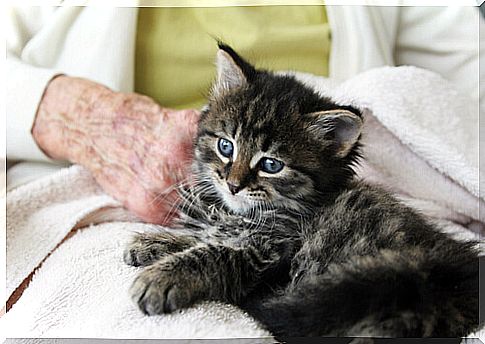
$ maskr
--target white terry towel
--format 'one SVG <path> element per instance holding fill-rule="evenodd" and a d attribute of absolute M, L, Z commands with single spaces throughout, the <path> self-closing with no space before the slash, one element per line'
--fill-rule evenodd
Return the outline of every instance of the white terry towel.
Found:
<path fill-rule="evenodd" d="M 0 321 L 8 337 L 79 338 L 91 337 L 114 338 L 268 338 L 269 334 L 235 307 L 213 303 L 204 303 L 176 314 L 151 317 L 143 316 L 130 301 L 127 290 L 138 270 L 124 265 L 121 258 L 124 246 L 133 231 L 153 230 L 151 225 L 138 223 L 113 200 L 102 192 L 91 177 L 82 167 L 74 166 L 13 190 L 7 196 L 7 291 L 10 296 L 36 268 L 31 282 L 21 297 Z M 386 68 L 366 72 L 332 88 L 327 79 L 301 75 L 297 75 L 308 84 L 342 104 L 351 104 L 365 110 L 365 120 L 363 140 L 366 160 L 358 172 L 361 177 L 371 182 L 377 182 L 390 188 L 406 201 L 441 222 L 444 228 L 460 239 L 477 239 L 484 230 L 484 224 L 479 217 L 478 206 L 484 203 L 478 192 L 478 111 L 446 81 L 433 73 L 412 67 Z M 79 229 L 61 244 L 62 239 L 75 227 Z"/>

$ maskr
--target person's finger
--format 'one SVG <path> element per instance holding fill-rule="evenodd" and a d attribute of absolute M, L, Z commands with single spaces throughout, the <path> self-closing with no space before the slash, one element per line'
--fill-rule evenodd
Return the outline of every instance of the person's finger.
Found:
<path fill-rule="evenodd" d="M 151 223 L 162 225 L 168 225 L 172 222 L 173 218 L 177 216 L 178 211 L 177 207 L 178 203 L 178 196 L 176 188 L 167 188 L 166 192 L 156 193 L 145 190 L 135 185 L 133 196 L 131 196 L 126 199 L 125 206 L 137 215 L 141 220 Z"/>

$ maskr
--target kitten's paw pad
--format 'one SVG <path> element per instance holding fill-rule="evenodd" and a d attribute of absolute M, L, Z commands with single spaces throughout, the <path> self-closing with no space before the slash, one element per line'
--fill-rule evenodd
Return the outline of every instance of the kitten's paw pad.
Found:
<path fill-rule="evenodd" d="M 145 269 L 135 280 L 130 290 L 133 299 L 143 313 L 149 315 L 154 315 L 174 312 L 176 310 L 189 307 L 193 304 L 194 295 L 186 287 L 182 281 L 178 281 L 174 271 L 165 271 L 158 266 L 153 266 Z"/>

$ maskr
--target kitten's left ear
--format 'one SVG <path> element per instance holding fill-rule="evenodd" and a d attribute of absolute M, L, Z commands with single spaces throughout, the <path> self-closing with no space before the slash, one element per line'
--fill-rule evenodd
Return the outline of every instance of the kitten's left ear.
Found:
<path fill-rule="evenodd" d="M 335 142 L 336 146 L 336 155 L 341 158 L 346 156 L 351 150 L 357 142 L 361 133 L 363 122 L 361 116 L 348 110 L 342 109 L 334 109 L 336 110 L 331 110 L 312 113 L 306 115 L 313 119 L 307 130 L 321 138 L 329 138 Z"/>
<path fill-rule="evenodd" d="M 216 84 L 214 86 L 213 93 L 216 95 L 220 94 L 225 91 L 240 87 L 246 84 L 253 76 L 256 72 L 253 66 L 248 63 L 241 57 L 229 46 L 219 41 L 218 45 L 219 49 L 216 56 L 217 76 Z"/>

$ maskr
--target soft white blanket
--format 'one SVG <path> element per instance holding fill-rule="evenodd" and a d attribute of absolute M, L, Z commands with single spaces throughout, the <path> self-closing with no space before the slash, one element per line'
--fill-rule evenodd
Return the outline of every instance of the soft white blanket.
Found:
<path fill-rule="evenodd" d="M 127 290 L 137 270 L 122 263 L 122 249 L 133 231 L 153 230 L 153 226 L 136 222 L 119 204 L 101 191 L 87 171 L 77 165 L 12 190 L 7 196 L 7 295 L 11 295 L 35 269 L 35 274 L 22 296 L 0 321 L 8 337 L 80 338 L 87 337 L 116 338 L 258 338 L 271 342 L 270 334 L 260 328 L 256 322 L 232 306 L 213 303 L 205 303 L 176 314 L 152 317 L 143 316 L 130 301 Z M 383 184 L 394 191 L 405 201 L 433 217 L 442 224 L 443 229 L 462 240 L 477 239 L 485 228 L 477 208 L 485 204 L 478 192 L 478 107 L 462 96 L 445 80 L 430 72 L 411 67 L 374 69 L 333 87 L 327 79 L 298 74 L 298 78 L 342 104 L 352 104 L 365 110 L 364 152 L 366 160 L 358 171 L 360 176 L 370 182 Z"/>

